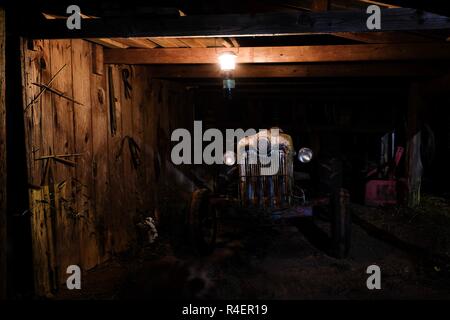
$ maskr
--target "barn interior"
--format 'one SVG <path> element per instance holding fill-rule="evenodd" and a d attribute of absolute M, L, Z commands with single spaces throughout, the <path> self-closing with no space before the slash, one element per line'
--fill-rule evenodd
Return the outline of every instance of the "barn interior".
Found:
<path fill-rule="evenodd" d="M 134 1 L 80 1 L 81 29 L 67 28 L 67 1 L 37 1 L 25 13 L 15 5 L 6 5 L 0 12 L 0 53 L 2 89 L 0 111 L 0 297 L 52 299 L 191 298 L 405 298 L 450 297 L 450 169 L 450 43 L 450 11 L 437 1 L 365 0 L 202 1 L 149 3 Z M 191 248 L 188 233 L 194 193 L 200 189 L 214 190 L 223 165 L 175 164 L 171 157 L 174 130 L 185 127 L 194 137 L 194 121 L 201 122 L 203 132 L 209 129 L 279 129 L 292 137 L 294 150 L 307 147 L 314 153 L 311 163 L 294 162 L 294 170 L 308 177 L 313 188 L 320 188 L 322 159 L 339 159 L 339 181 L 350 195 L 352 241 L 349 256 L 339 260 L 329 252 L 330 221 L 321 216 L 293 223 L 269 226 L 230 211 L 220 213 L 216 250 L 204 256 Z M 385 291 L 375 294 L 365 288 L 366 267 L 378 263 L 387 274 Z M 367 30 L 367 8 L 373 4 L 381 9 L 381 29 Z M 69 266 L 79 266 L 83 276 L 82 290 L 67 288 Z M 222 71 L 217 57 L 229 52 L 237 59 L 234 71 Z M 369 195 L 371 181 L 391 187 Z"/>

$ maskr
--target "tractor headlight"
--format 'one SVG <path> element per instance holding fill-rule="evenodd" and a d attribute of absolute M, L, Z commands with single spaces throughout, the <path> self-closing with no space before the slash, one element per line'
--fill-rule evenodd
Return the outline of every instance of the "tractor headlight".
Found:
<path fill-rule="evenodd" d="M 224 162 L 227 166 L 231 166 L 235 164 L 236 160 L 236 156 L 234 152 L 232 151 L 226 151 L 223 157 L 224 161 Z"/>
<path fill-rule="evenodd" d="M 313 157 L 313 151 L 309 148 L 301 148 L 298 153 L 298 159 L 303 163 L 307 163 L 311 161 Z"/>

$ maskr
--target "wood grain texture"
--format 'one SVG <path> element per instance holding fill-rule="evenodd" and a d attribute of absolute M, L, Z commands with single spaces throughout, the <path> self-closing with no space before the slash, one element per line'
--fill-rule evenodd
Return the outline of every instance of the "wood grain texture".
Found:
<path fill-rule="evenodd" d="M 36 292 L 39 296 L 48 296 L 64 283 L 67 276 L 65 272 L 68 265 L 76 264 L 87 270 L 116 256 L 135 248 L 137 243 L 136 220 L 141 216 L 152 216 L 157 219 L 171 207 L 181 207 L 183 203 L 171 200 L 170 188 L 174 179 L 182 179 L 182 175 L 170 165 L 170 133 L 176 127 L 187 127 L 192 121 L 192 109 L 189 105 L 184 85 L 152 79 L 148 66 L 106 65 L 103 75 L 95 73 L 92 65 L 98 45 L 82 40 L 35 40 L 31 49 L 23 42 L 24 97 L 26 102 L 31 101 L 39 92 L 39 87 L 30 83 L 47 83 L 66 64 L 51 86 L 82 103 L 78 105 L 47 91 L 25 112 L 27 158 L 30 182 L 36 186 L 30 190 L 32 220 L 33 257 Z M 34 159 L 54 154 L 82 154 L 71 159 L 77 163 L 75 168 L 51 159 L 39 162 Z M 113 83 L 114 91 L 112 104 L 116 117 L 117 129 L 114 135 L 110 129 L 111 111 L 109 107 L 109 82 Z M 130 140 L 137 146 L 137 154 L 130 149 Z M 130 86 L 129 96 L 125 94 L 126 83 L 125 79 Z M 124 77 L 123 71 L 128 71 L 128 77 Z"/>
<path fill-rule="evenodd" d="M 58 283 L 57 258 L 55 250 L 55 237 L 54 233 L 55 227 L 55 217 L 58 209 L 58 205 L 60 198 L 63 194 L 57 185 L 44 186 L 39 190 L 32 190 L 30 194 L 30 200 L 33 206 L 32 223 L 32 241 L 33 259 L 35 286 L 36 293 L 41 296 L 51 297 L 56 291 L 58 287 Z"/>
<path fill-rule="evenodd" d="M 432 76 L 443 75 L 450 66 L 448 63 L 436 64 L 424 62 L 389 62 L 367 63 L 353 62 L 351 63 L 336 63 L 332 64 L 326 63 L 290 64 L 241 64 L 237 66 L 233 76 L 236 78 L 287 78 L 320 77 L 393 77 L 416 76 Z M 140 66 L 150 75 L 154 78 L 222 78 L 223 74 L 216 65 L 208 64 L 210 65 L 154 65 Z"/>
<path fill-rule="evenodd" d="M 92 134 L 92 142 L 93 146 L 92 153 L 92 167 L 93 191 L 95 218 L 95 225 L 99 258 L 99 263 L 107 261 L 110 257 L 111 248 L 110 244 L 107 240 L 108 227 L 108 223 L 112 213 L 112 209 L 109 199 L 109 167 L 108 156 L 109 152 L 108 145 L 109 125 L 105 76 L 94 73 L 90 75 L 90 93 L 92 113 L 92 123 L 93 127 Z M 92 43 L 92 53 L 103 49 L 98 45 Z"/>
<path fill-rule="evenodd" d="M 240 47 L 236 63 L 298 63 L 321 62 L 344 62 L 367 61 L 412 60 L 448 60 L 450 56 L 450 44 L 444 43 L 431 43 L 426 45 L 414 44 L 375 44 L 353 45 L 307 46 L 273 47 Z M 218 51 L 213 48 L 164 48 L 162 49 L 117 49 L 105 50 L 104 55 L 105 63 L 142 64 L 217 64 Z"/>
<path fill-rule="evenodd" d="M 73 98 L 81 102 L 82 106 L 74 105 L 74 140 L 75 148 L 74 153 L 82 155 L 76 158 L 77 165 L 76 169 L 76 179 L 74 184 L 76 205 L 77 211 L 80 216 L 78 220 L 80 229 L 80 255 L 81 267 L 84 269 L 89 269 L 97 265 L 98 261 L 98 247 L 95 226 L 95 208 L 93 196 L 94 192 L 92 182 L 92 169 L 93 158 L 92 153 L 93 149 L 92 134 L 93 129 L 92 118 L 91 91 L 91 84 L 89 80 L 91 73 L 92 58 L 91 51 L 91 46 L 88 42 L 81 40 L 72 40 L 72 76 Z"/>
<path fill-rule="evenodd" d="M 108 134 L 110 182 L 110 192 L 109 196 L 112 207 L 114 211 L 110 218 L 111 227 L 109 230 L 109 241 L 113 256 L 127 248 L 126 230 L 121 224 L 122 217 L 125 213 L 125 187 L 124 182 L 126 178 L 124 175 L 124 158 L 121 151 L 122 139 L 122 102 L 120 98 L 122 88 L 120 78 L 120 67 L 116 65 L 109 66 L 111 78 L 108 76 L 107 82 L 112 82 L 114 90 L 113 100 L 107 103 L 113 103 L 113 107 L 115 111 L 116 123 L 116 131 L 114 135 Z M 112 116 L 110 112 L 109 116 L 110 120 Z M 110 88 L 110 84 L 106 87 Z"/>
<path fill-rule="evenodd" d="M 137 173 L 133 163 L 134 159 L 130 147 L 133 148 L 134 135 L 133 120 L 133 115 L 135 107 L 132 98 L 134 94 L 138 95 L 142 93 L 136 92 L 132 86 L 132 80 L 135 75 L 135 69 L 131 66 L 123 65 L 118 68 L 120 87 L 119 95 L 121 110 L 122 130 L 120 140 L 120 150 L 118 154 L 122 159 L 123 163 L 123 178 L 121 182 L 124 192 L 123 213 L 120 217 L 119 225 L 135 226 L 134 218 L 137 214 L 136 196 L 137 192 L 136 187 Z M 133 238 L 133 228 L 123 228 L 122 230 L 127 232 L 125 238 L 130 242 Z M 124 244 L 124 249 L 130 245 Z"/>
<path fill-rule="evenodd" d="M 150 83 L 149 74 L 147 71 L 145 66 L 133 66 L 133 76 L 131 80 L 131 84 L 133 89 L 132 100 L 132 118 L 133 138 L 139 147 L 140 164 L 136 168 L 136 177 L 135 186 L 136 193 L 135 195 L 137 210 L 139 214 L 145 214 L 154 213 L 151 207 L 146 205 L 146 199 L 149 198 L 149 193 L 145 184 L 145 172 L 150 166 L 147 155 L 145 153 L 145 146 L 144 133 L 145 129 L 144 122 L 144 114 L 145 110 L 148 106 L 150 97 Z"/>
<path fill-rule="evenodd" d="M 77 201 L 76 188 L 77 188 L 75 168 L 53 161 L 54 177 L 55 184 L 64 184 L 65 193 L 59 204 L 59 209 L 57 213 L 58 218 L 57 229 L 58 257 L 61 282 L 65 281 L 66 276 L 65 271 L 69 265 L 80 265 L 80 255 L 79 244 L 80 240 L 79 233 L 81 216 L 77 209 Z M 52 94 L 54 150 L 55 154 L 71 154 L 75 153 L 74 123 L 74 103 Z M 73 97 L 72 43 L 70 40 L 55 40 L 50 42 L 51 52 L 51 70 L 54 75 L 62 66 L 67 65 L 53 83 L 54 87 L 69 96 Z"/>
<path fill-rule="evenodd" d="M 103 47 L 99 45 L 92 45 L 92 59 L 93 73 L 99 75 L 103 75 L 104 71 L 104 62 Z"/>

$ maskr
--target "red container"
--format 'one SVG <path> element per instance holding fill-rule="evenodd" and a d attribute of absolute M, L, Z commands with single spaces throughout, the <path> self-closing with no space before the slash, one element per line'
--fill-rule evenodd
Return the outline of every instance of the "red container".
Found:
<path fill-rule="evenodd" d="M 365 198 L 365 204 L 369 206 L 378 206 L 395 205 L 398 203 L 397 198 L 397 180 L 372 180 L 366 183 Z"/>

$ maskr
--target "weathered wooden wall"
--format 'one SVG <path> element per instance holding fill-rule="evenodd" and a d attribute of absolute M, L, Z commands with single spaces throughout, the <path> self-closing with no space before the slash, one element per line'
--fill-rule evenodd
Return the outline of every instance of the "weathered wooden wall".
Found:
<path fill-rule="evenodd" d="M 0 8 L 0 300 L 6 298 L 6 252 L 7 248 L 6 243 L 6 178 L 7 171 L 6 170 L 6 121 L 5 90 L 5 12 L 3 8 Z"/>
<path fill-rule="evenodd" d="M 170 166 L 170 137 L 172 129 L 192 124 L 192 109 L 187 98 L 187 92 L 183 86 L 164 81 L 153 80 L 145 67 L 124 65 L 102 65 L 100 47 L 83 40 L 36 40 L 23 43 L 23 67 L 26 138 L 31 201 L 32 230 L 36 292 L 41 295 L 50 295 L 66 278 L 66 268 L 70 265 L 79 265 L 85 270 L 136 247 L 136 223 L 141 216 L 159 216 L 160 212 L 165 210 L 166 198 L 164 193 L 181 174 Z M 47 91 L 31 104 L 41 89 L 35 84 L 46 84 L 59 72 L 50 86 L 73 98 L 74 102 Z M 66 156 L 62 161 L 41 158 L 53 155 Z"/>

